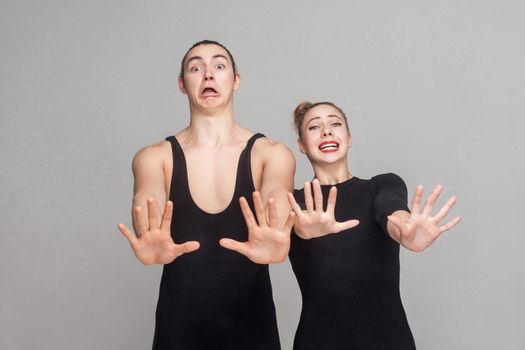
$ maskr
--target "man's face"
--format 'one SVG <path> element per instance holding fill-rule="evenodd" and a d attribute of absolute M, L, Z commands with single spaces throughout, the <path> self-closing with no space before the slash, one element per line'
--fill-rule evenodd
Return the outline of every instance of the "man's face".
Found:
<path fill-rule="evenodd" d="M 232 101 L 233 91 L 239 87 L 240 81 L 239 74 L 234 73 L 232 63 L 227 53 L 222 47 L 212 44 L 198 46 L 189 51 L 186 59 L 184 63 L 184 78 L 179 80 L 179 86 L 182 92 L 188 95 L 191 106 L 205 109 L 214 108 L 226 105 Z"/>

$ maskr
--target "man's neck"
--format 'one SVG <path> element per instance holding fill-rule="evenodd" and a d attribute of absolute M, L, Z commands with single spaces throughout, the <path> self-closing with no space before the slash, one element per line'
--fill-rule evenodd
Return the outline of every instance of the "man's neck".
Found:
<path fill-rule="evenodd" d="M 200 146 L 215 147 L 234 142 L 247 132 L 235 122 L 232 108 L 225 111 L 207 111 L 193 110 L 191 114 L 190 125 L 179 134 L 181 142 L 185 142 Z"/>

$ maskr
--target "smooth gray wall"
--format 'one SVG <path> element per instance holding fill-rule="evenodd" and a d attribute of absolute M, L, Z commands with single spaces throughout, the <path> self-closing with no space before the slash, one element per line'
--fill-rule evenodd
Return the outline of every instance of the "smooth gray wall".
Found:
<path fill-rule="evenodd" d="M 524 216 L 523 147 L 524 53 L 523 1 L 308 1 L 222 2 L 204 1 L 0 1 L 0 214 L 0 349 L 145 349 L 150 348 L 161 267 L 142 267 L 115 226 L 121 221 L 128 223 L 132 190 L 131 157 L 139 149 L 183 128 L 188 122 L 187 100 L 178 90 L 176 80 L 181 57 L 193 42 L 206 38 L 218 40 L 230 48 L 238 62 L 243 81 L 235 99 L 238 122 L 288 145 L 298 157 L 297 184 L 311 177 L 311 168 L 296 148 L 290 116 L 298 101 L 332 100 L 348 112 L 353 141 L 350 157 L 352 173 L 364 178 L 392 170 L 405 178 L 411 194 L 418 183 L 430 187 L 443 182 L 446 196 L 455 194 L 460 198 L 454 212 L 463 215 L 463 223 L 421 254 L 402 251 L 401 293 L 419 349 L 525 349 L 525 266 L 519 254 L 525 244 L 521 222 Z M 288 262 L 271 268 L 283 349 L 290 349 L 300 310 L 300 295 Z"/>

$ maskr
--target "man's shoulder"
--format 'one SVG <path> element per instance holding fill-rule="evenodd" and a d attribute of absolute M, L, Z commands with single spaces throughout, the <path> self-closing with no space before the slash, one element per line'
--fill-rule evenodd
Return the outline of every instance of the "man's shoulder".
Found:
<path fill-rule="evenodd" d="M 273 168 L 281 168 L 281 170 L 288 169 L 295 169 L 295 158 L 292 152 L 286 145 L 266 137 L 258 139 L 253 148 L 253 155 L 261 162 L 264 167 L 269 165 Z"/>
<path fill-rule="evenodd" d="M 169 141 L 163 140 L 162 141 L 149 145 L 140 149 L 135 155 L 133 159 L 133 166 L 139 166 L 143 164 L 150 164 L 158 162 L 162 163 L 170 156 L 171 152 L 171 145 Z"/>
<path fill-rule="evenodd" d="M 269 138 L 265 136 L 258 139 L 254 146 L 254 152 L 262 156 L 266 157 L 270 157 L 279 156 L 286 157 L 293 156 L 293 154 L 289 148 L 285 145 L 279 142 Z"/>

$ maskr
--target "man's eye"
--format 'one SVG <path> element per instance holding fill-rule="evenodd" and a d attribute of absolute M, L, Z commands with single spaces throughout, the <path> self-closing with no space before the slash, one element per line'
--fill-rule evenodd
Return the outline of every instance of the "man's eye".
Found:
<path fill-rule="evenodd" d="M 226 68 L 224 64 L 219 64 L 215 67 L 220 70 L 221 70 Z"/>
<path fill-rule="evenodd" d="M 198 66 L 194 66 L 190 68 L 190 72 L 196 72 L 200 71 L 200 67 Z"/>

